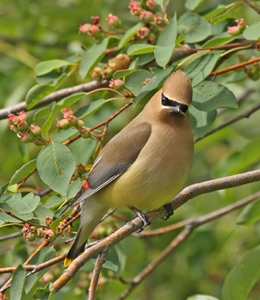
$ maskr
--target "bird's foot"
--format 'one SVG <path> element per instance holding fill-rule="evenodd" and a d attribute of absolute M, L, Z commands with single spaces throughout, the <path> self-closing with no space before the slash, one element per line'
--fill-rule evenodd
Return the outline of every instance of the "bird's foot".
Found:
<path fill-rule="evenodd" d="M 165 217 L 162 219 L 167 220 L 174 214 L 174 211 L 171 203 L 167 203 L 169 204 L 165 204 L 163 207 L 166 209 L 167 213 Z"/>
<path fill-rule="evenodd" d="M 144 230 L 145 227 L 151 224 L 151 220 L 148 216 L 147 214 L 146 214 L 134 207 L 130 207 L 130 208 L 136 215 L 137 216 L 140 218 L 143 223 L 143 225 L 139 232 L 142 232 L 140 231 Z"/>

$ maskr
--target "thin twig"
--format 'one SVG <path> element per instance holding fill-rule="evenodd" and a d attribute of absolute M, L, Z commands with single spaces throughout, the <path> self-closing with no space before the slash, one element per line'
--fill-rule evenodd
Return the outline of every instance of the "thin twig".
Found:
<path fill-rule="evenodd" d="M 252 2 L 248 0 L 244 0 L 245 3 L 247 4 L 254 10 L 259 14 L 260 14 L 260 8 L 252 3 Z"/>
<path fill-rule="evenodd" d="M 185 225 L 185 227 L 169 245 L 162 251 L 158 257 L 149 264 L 136 276 L 131 280 L 122 280 L 122 282 L 130 284 L 130 285 L 121 295 L 117 300 L 122 300 L 126 298 L 133 290 L 135 288 L 149 275 L 156 269 L 165 258 L 171 254 L 173 250 L 188 238 L 195 228 L 204 224 L 210 222 L 231 212 L 256 200 L 260 198 L 260 192 L 258 192 L 248 197 L 228 206 L 215 211 L 198 218 L 193 218 L 189 219 Z"/>
<path fill-rule="evenodd" d="M 135 218 L 109 236 L 103 239 L 91 247 L 87 249 L 73 261 L 60 277 L 52 284 L 52 291 L 56 292 L 62 288 L 69 280 L 73 278 L 79 269 L 92 257 L 98 254 L 108 247 L 111 247 L 119 242 L 142 227 L 142 222 L 139 218 Z M 176 209 L 191 199 L 199 195 L 218 190 L 235 187 L 254 182 L 260 181 L 260 170 L 256 170 L 222 178 L 195 184 L 187 187 L 174 198 L 172 202 L 173 208 Z M 165 217 L 167 213 L 165 207 L 147 214 L 152 221 L 156 219 Z"/>
<path fill-rule="evenodd" d="M 54 101 L 58 101 L 72 94 L 79 92 L 88 92 L 101 87 L 105 87 L 109 84 L 107 80 L 102 81 L 100 81 L 95 80 L 90 82 L 74 86 L 69 88 L 65 88 L 58 91 L 56 91 L 43 98 L 39 103 L 31 109 L 35 109 L 46 105 L 49 104 Z M 6 108 L 0 110 L 0 120 L 3 119 L 7 118 L 11 113 L 17 113 L 20 111 L 25 110 L 26 112 L 26 105 L 27 105 L 25 101 L 22 102 L 17 104 L 13 106 Z"/>
<path fill-rule="evenodd" d="M 97 260 L 96 260 L 94 269 L 90 284 L 88 295 L 88 299 L 90 300 L 94 300 L 95 298 L 96 291 L 100 274 L 102 267 L 105 262 L 108 250 L 108 248 L 106 249 L 104 249 L 98 256 Z"/>
<path fill-rule="evenodd" d="M 129 288 L 128 288 L 122 293 L 118 299 L 118 300 L 122 300 L 126 298 L 132 291 L 135 288 L 162 262 L 176 247 L 186 240 L 191 233 L 193 229 L 192 227 L 187 227 L 182 230 L 168 246 L 162 251 L 158 257 L 149 264 L 136 276 L 131 280 L 122 280 L 122 282 L 129 283 L 131 284 Z"/>
<path fill-rule="evenodd" d="M 259 61 L 260 61 L 260 57 L 256 58 L 252 58 L 249 60 L 245 62 L 240 62 L 242 63 L 235 64 L 229 67 L 219 70 L 214 71 L 209 75 L 214 76 L 215 76 L 231 71 L 245 66 L 248 65 L 255 63 Z"/>
<path fill-rule="evenodd" d="M 204 136 L 200 137 L 196 137 L 194 140 L 195 143 L 216 132 L 238 121 L 244 118 L 249 118 L 251 114 L 252 114 L 258 110 L 260 109 L 260 104 L 257 104 L 257 105 L 233 118 L 225 122 L 224 122 L 218 126 L 208 131 Z"/>
<path fill-rule="evenodd" d="M 22 235 L 22 232 L 15 232 L 17 233 L 13 233 L 5 236 L 0 237 L 0 242 L 10 240 L 8 239 L 12 239 L 18 237 Z"/>
<path fill-rule="evenodd" d="M 207 214 L 201 217 L 196 218 L 190 218 L 186 220 L 161 228 L 153 230 L 148 230 L 138 233 L 139 238 L 140 237 L 147 237 L 156 236 L 170 232 L 189 225 L 194 223 L 203 224 L 209 221 L 213 220 L 230 212 L 248 204 L 260 198 L 260 192 L 258 192 L 245 198 L 241 200 L 231 204 L 225 207 Z"/>

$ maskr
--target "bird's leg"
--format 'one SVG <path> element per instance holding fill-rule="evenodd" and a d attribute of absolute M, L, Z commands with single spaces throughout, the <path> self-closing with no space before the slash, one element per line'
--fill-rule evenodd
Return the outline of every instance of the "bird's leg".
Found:
<path fill-rule="evenodd" d="M 166 220 L 170 218 L 170 215 L 171 217 L 174 213 L 174 211 L 171 203 L 167 203 L 169 204 L 165 204 L 163 207 L 166 209 L 167 213 L 165 217 L 162 219 Z"/>
<path fill-rule="evenodd" d="M 141 229 L 140 230 L 140 231 L 144 230 L 145 227 L 151 224 L 151 221 L 147 214 L 146 214 L 142 212 L 136 208 L 134 207 L 130 207 L 130 208 L 136 215 L 137 216 L 140 218 L 143 223 L 143 225 Z"/>

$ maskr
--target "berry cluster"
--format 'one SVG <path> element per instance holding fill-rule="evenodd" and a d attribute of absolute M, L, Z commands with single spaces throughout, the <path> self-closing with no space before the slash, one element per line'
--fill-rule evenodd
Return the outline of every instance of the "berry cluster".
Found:
<path fill-rule="evenodd" d="M 130 1 L 128 8 L 129 8 L 131 14 L 139 18 L 144 24 L 144 26 L 140 28 L 132 39 L 133 43 L 139 40 L 145 41 L 150 44 L 155 44 L 158 33 L 162 31 L 168 22 L 166 14 L 160 11 L 160 6 L 153 0 L 149 0 L 145 1 Z M 99 22 L 101 17 L 97 16 L 93 16 L 91 19 L 92 23 L 85 23 L 79 27 L 79 32 L 86 34 L 92 37 L 96 40 L 101 40 L 105 37 L 110 36 L 114 36 L 118 34 L 120 38 L 126 31 L 119 17 L 111 13 L 109 13 L 106 19 L 108 30 L 104 29 Z M 109 60 L 105 66 L 101 66 L 95 67 L 91 74 L 92 78 L 99 79 L 109 78 L 117 70 L 127 69 L 131 63 L 131 59 L 125 54 L 121 53 Z M 118 89 L 118 86 L 122 87 L 122 82 L 111 82 L 111 87 Z"/>
<path fill-rule="evenodd" d="M 29 241 L 33 241 L 37 238 L 44 238 L 44 240 L 49 242 L 54 241 L 56 237 L 56 233 L 51 229 L 46 227 L 44 228 L 40 227 L 36 227 L 26 222 L 22 229 L 22 233 L 25 239 Z M 48 220 L 52 218 L 46 217 L 46 224 L 49 225 L 50 221 L 51 220 Z"/>
<path fill-rule="evenodd" d="M 89 138 L 90 136 L 90 130 L 86 127 L 84 126 L 84 122 L 76 117 L 73 113 L 73 111 L 69 108 L 64 108 L 61 110 L 63 114 L 63 119 L 59 120 L 56 121 L 57 128 L 58 127 L 63 129 L 67 129 L 71 127 L 78 129 L 80 135 L 84 138 Z"/>
<path fill-rule="evenodd" d="M 44 145 L 48 143 L 42 136 L 42 132 L 40 127 L 38 125 L 34 124 L 29 125 L 27 121 L 28 121 L 28 117 L 25 111 L 21 111 L 17 114 L 19 115 L 11 114 L 9 115 L 8 120 L 9 125 L 10 129 L 16 133 L 18 137 L 23 143 L 27 143 L 31 142 L 35 144 L 36 145 L 40 146 Z"/>
<path fill-rule="evenodd" d="M 259 79 L 260 77 L 260 64 L 259 62 L 255 62 L 255 63 L 247 65 L 243 67 L 245 73 L 247 77 L 255 81 Z M 245 62 L 249 60 L 249 57 L 244 54 L 240 54 L 242 53 L 238 54 L 238 58 L 241 63 Z M 254 55 L 251 59 L 255 59 Z"/>
<path fill-rule="evenodd" d="M 163 13 L 159 12 L 159 7 L 157 3 L 153 0 L 147 0 L 144 4 L 140 2 L 136 1 L 130 1 L 128 8 L 129 8 L 131 14 L 138 17 L 142 21 L 145 23 L 143 27 L 139 29 L 134 39 L 140 39 L 145 40 L 149 43 L 155 43 L 155 37 L 154 33 L 158 32 L 158 30 L 162 30 L 164 28 L 158 26 L 166 24 L 168 22 L 167 18 Z M 119 17 L 111 13 L 107 15 L 106 21 L 109 28 L 115 30 L 121 30 L 117 32 L 110 31 L 103 29 L 99 23 L 99 16 L 95 16 L 91 18 L 92 23 L 85 23 L 79 27 L 79 33 L 85 33 L 92 37 L 96 40 L 101 40 L 106 35 L 122 34 L 125 30 Z"/>

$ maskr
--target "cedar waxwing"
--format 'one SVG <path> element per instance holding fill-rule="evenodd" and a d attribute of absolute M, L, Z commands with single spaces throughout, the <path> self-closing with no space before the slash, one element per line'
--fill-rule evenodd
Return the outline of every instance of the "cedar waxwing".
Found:
<path fill-rule="evenodd" d="M 82 187 L 76 196 L 71 201 L 68 208 L 81 202 L 81 215 L 80 226 L 73 244 L 68 253 L 64 265 L 66 266 L 83 251 L 87 240 L 92 232 L 109 208 L 118 208 L 129 207 L 138 212 L 154 210 L 170 202 L 173 197 L 180 191 L 188 176 L 192 166 L 194 150 L 193 137 L 189 119 L 188 108 L 192 100 L 192 90 L 191 83 L 187 75 L 183 71 L 179 70 L 170 75 L 161 88 L 151 99 L 140 113 L 124 128 L 106 144 L 97 158 Z"/>

